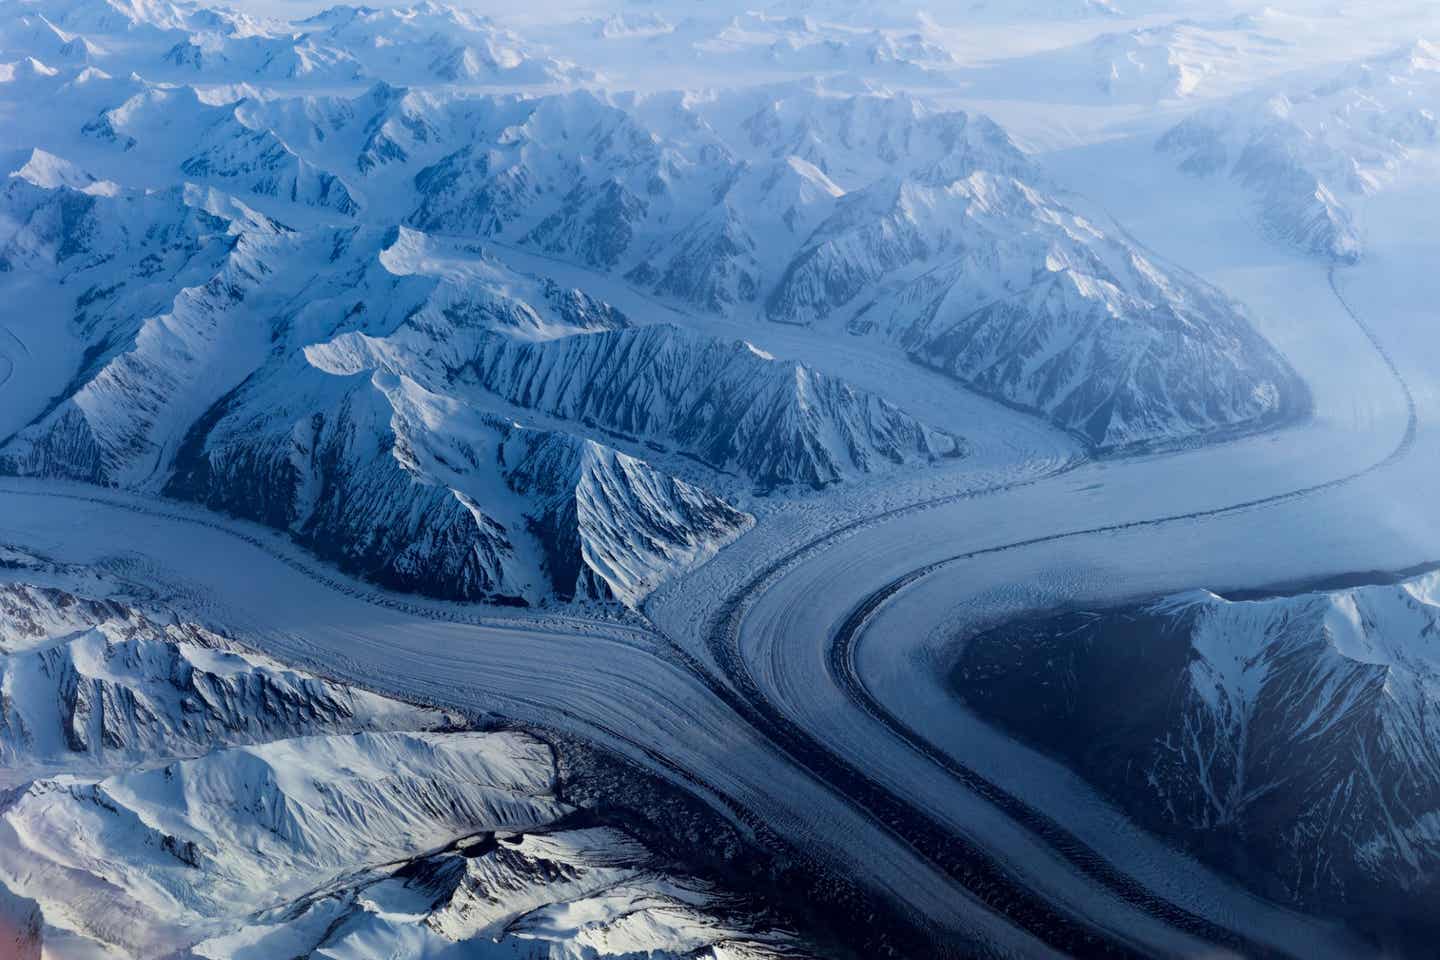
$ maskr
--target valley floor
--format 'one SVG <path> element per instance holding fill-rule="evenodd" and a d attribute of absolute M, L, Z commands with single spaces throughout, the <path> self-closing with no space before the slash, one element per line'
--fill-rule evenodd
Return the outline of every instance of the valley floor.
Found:
<path fill-rule="evenodd" d="M 186 507 L 150 504 L 124 494 L 21 480 L 0 483 L 0 540 L 58 561 L 95 566 L 156 592 L 283 660 L 412 701 L 484 711 L 595 740 L 732 809 L 763 810 L 771 828 L 833 869 L 860 870 L 935 926 L 1028 954 L 1045 947 L 979 903 L 897 829 L 876 823 L 861 801 L 836 790 L 825 760 L 796 756 L 735 715 L 736 694 L 757 693 L 790 724 L 934 821 L 975 842 L 1069 915 L 1120 940 L 1168 951 L 1196 941 L 1112 884 L 1099 883 L 996 805 L 957 785 L 953 766 L 975 772 L 1067 828 L 1112 868 L 1186 915 L 1281 951 L 1310 957 L 1351 951 L 1339 931 L 1261 903 L 1137 831 L 1075 777 L 977 721 L 957 705 L 943 684 L 948 644 L 955 634 L 1036 610 L 1207 586 L 1220 589 L 1348 570 L 1402 568 L 1420 563 L 1436 533 L 1423 502 L 1439 451 L 1429 396 L 1421 395 L 1416 441 L 1380 469 L 1408 431 L 1401 390 L 1314 269 L 1296 265 L 1319 291 L 1308 317 L 1362 374 L 1318 395 L 1314 422 L 1279 433 L 1178 453 L 1082 464 L 1054 475 L 953 490 L 931 506 L 885 503 L 846 533 L 823 536 L 835 518 L 822 509 L 781 511 L 708 565 L 658 594 L 645 611 L 691 660 L 675 657 L 665 637 L 618 623 L 577 621 L 554 613 L 479 619 L 458 606 L 396 598 L 325 571 L 277 535 Z M 905 587 L 870 613 L 854 642 L 853 667 L 869 702 L 857 702 L 831 668 L 835 632 L 863 599 L 901 580 Z M 710 641 L 726 603 L 739 611 L 736 662 L 705 662 L 724 646 Z M 1362 269 L 1339 275 L 1339 290 L 1368 314 L 1384 301 L 1356 294 L 1382 282 Z M 816 545 L 755 584 L 753 572 L 819 535 Z M 1403 318 L 1375 316 L 1383 343 L 1397 343 Z M 916 735 L 950 761 L 942 766 L 913 746 Z M 1348 482 L 1291 498 L 1284 493 L 1353 476 Z M 1398 362 L 1405 373 L 1425 359 L 1408 352 Z M 834 504 L 835 512 L 855 517 L 854 504 Z M 755 688 L 723 672 L 739 669 Z M 1229 506 L 1280 497 L 1242 510 Z"/>
<path fill-rule="evenodd" d="M 1245 955 L 1348 960 L 1376 946 L 1337 921 L 1281 907 L 1135 824 L 1092 782 L 978 715 L 956 696 L 951 674 L 968 639 L 990 628 L 1059 611 L 1103 609 L 1197 589 L 1244 592 L 1371 571 L 1408 571 L 1440 562 L 1435 476 L 1440 475 L 1440 271 L 1434 269 L 1437 161 L 1415 162 L 1377 194 L 1353 201 L 1368 247 L 1356 265 L 1333 267 L 1262 237 L 1249 192 L 1219 176 L 1204 189 L 1155 153 L 1156 137 L 1175 120 L 1173 103 L 1127 126 L 1125 104 L 1094 108 L 1096 129 L 1040 150 L 1035 162 L 1075 211 L 1156 252 L 1153 274 L 1182 287 L 1189 270 L 1223 291 L 1310 388 L 1307 414 L 1260 433 L 1185 431 L 1171 448 L 1103 454 L 1043 417 L 997 403 L 912 360 L 909 344 L 845 334 L 840 309 L 825 328 L 771 322 L 756 299 L 721 316 L 696 313 L 609 273 L 542 253 L 539 244 L 493 241 L 507 274 L 581 289 L 649 330 L 666 323 L 722 342 L 740 357 L 803 361 L 955 437 L 945 455 L 780 488 L 715 467 L 737 509 L 725 530 L 619 595 L 531 589 L 528 609 L 426 600 L 344 576 L 280 532 L 157 495 L 180 432 L 150 451 L 155 471 L 127 491 L 50 479 L 0 477 L 0 582 L 33 583 L 59 564 L 90 572 L 97 590 L 162 606 L 298 670 L 426 708 L 485 717 L 615 755 L 697 798 L 761 845 L 771 837 L 813 877 L 852 880 L 897 909 L 934 957 Z M 83 367 L 80 340 L 46 343 L 74 298 L 19 279 L 8 289 L 29 306 L 0 322 L 0 447 L 46 410 L 55 386 Z M 480 241 L 449 234 L 442 218 L 413 255 L 478 270 Z M 702 473 L 695 451 L 642 436 L 619 439 L 619 452 Z M 1212 404 L 1257 397 L 1275 383 L 1214 377 Z M 587 416 L 528 409 L 526 425 L 603 432 Z M 1006 110 L 993 88 L 985 85 L 952 87 L 942 100 Z M 374 223 L 396 224 L 414 211 L 376 187 Z M 1023 128 L 1050 129 L 1045 103 L 1010 104 Z M 358 531 L 362 539 L 409 510 L 418 485 L 388 497 L 395 512 Z M 19 763 L 0 772 L 0 799 L 36 772 Z M 616 542 L 643 541 L 669 514 L 647 525 L 617 525 Z M 282 440 L 319 414 L 308 408 L 274 427 Z M 533 532 L 535 516 L 512 504 L 511 533 Z M 498 391 L 489 410 L 499 422 L 520 414 Z M 470 404 L 463 391 L 415 417 Z M 806 420 L 812 399 L 798 389 L 791 407 Z M 212 396 L 181 419 L 190 424 L 221 399 Z M 516 481 L 486 480 L 508 502 Z M 538 538 L 522 567 L 540 572 Z M 86 140 L 79 158 L 109 156 Z M 269 350 L 257 326 L 253 353 Z M 878 270 L 888 284 L 905 271 Z"/>

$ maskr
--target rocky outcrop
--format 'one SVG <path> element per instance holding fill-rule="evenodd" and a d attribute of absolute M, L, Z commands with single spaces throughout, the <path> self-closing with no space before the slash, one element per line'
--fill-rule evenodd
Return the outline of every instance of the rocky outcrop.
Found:
<path fill-rule="evenodd" d="M 54 588 L 8 585 L 0 588 L 0 639 L 5 640 L 0 662 L 0 762 L 11 768 L 51 764 L 62 769 L 119 766 L 136 760 L 195 755 L 222 745 L 258 743 L 295 736 L 397 726 L 435 726 L 446 720 L 441 713 L 399 706 L 366 693 L 299 673 L 244 649 L 224 637 L 190 622 L 156 620 L 125 604 L 84 599 Z"/>
<path fill-rule="evenodd" d="M 534 344 L 491 338 L 457 377 L 500 396 L 509 403 L 661 446 L 672 446 L 719 471 L 740 474 L 762 489 L 798 484 L 817 487 L 910 463 L 924 463 L 964 454 L 963 440 L 925 425 L 884 400 L 799 363 L 777 361 L 745 343 L 708 339 L 666 325 Z"/>
<path fill-rule="evenodd" d="M 1433 927 L 1433 918 L 1416 909 L 1437 890 L 1436 855 L 1440 847 L 1440 757 L 1430 733 L 1440 721 L 1440 669 L 1429 639 L 1440 626 L 1439 578 L 1433 574 L 1398 584 L 1241 602 L 1198 592 L 1139 607 L 999 628 L 968 643 L 953 676 L 963 696 L 990 718 L 1066 760 L 1139 820 L 1248 882 L 1263 893 L 1322 913 L 1346 915 L 1368 929 L 1410 935 Z"/>

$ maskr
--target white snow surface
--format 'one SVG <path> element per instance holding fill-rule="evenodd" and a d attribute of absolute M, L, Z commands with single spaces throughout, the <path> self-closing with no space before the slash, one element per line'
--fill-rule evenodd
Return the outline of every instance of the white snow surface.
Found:
<path fill-rule="evenodd" d="M 1253 94 L 1189 117 L 1158 140 L 1157 149 L 1175 156 L 1182 169 L 1200 178 L 1227 176 L 1255 194 L 1260 222 L 1270 234 L 1307 252 L 1340 261 L 1354 261 L 1364 254 L 1366 242 L 1353 210 L 1356 198 L 1384 190 L 1408 162 L 1440 145 L 1440 49 L 1423 38 L 1382 56 L 1354 63 L 1328 78 L 1270 94 Z"/>
<path fill-rule="evenodd" d="M 1220 590 L 1433 562 L 1437 376 L 1432 11 L 1428 4 L 1064 2 L 934 4 L 790 0 L 761 10 L 661 1 L 613 18 L 612 4 L 553 2 L 491 20 L 431 3 L 372 12 L 257 2 L 231 12 L 190 5 L 67 0 L 0 10 L 0 251 L 0 456 L 12 474 L 0 495 L 6 577 L 41 553 L 151 592 L 279 662 L 386 693 L 556 727 L 603 744 L 715 800 L 753 811 L 825 869 L 864 879 L 941 929 L 1012 955 L 1045 955 L 1048 945 L 999 916 L 854 801 L 787 756 L 673 657 L 672 642 L 718 673 L 713 623 L 734 606 L 736 661 L 775 711 L 932 820 L 989 851 L 1051 904 L 1158 954 L 1208 947 L 1116 894 L 935 760 L 975 771 L 1059 823 L 1124 876 L 1195 915 L 1297 956 L 1354 956 L 1360 948 L 1330 922 L 1282 910 L 1144 833 L 1072 773 L 979 722 L 944 685 L 956 638 L 1013 616 L 1204 589 Z M 390 878 L 358 896 L 319 897 L 295 924 L 269 915 L 213 932 L 209 956 L 287 956 L 343 915 L 330 956 L 467 956 L 418 917 L 416 888 Z M 149 769 L 87 783 L 41 778 L 54 817 L 81 818 L 76 792 L 116 789 L 118 830 L 99 807 L 82 811 L 116 847 L 103 868 L 170 912 L 189 893 L 143 875 L 168 853 L 136 826 L 152 816 L 202 839 L 187 806 Z M 685 943 L 698 927 L 679 888 L 657 913 L 634 914 L 629 873 L 589 861 L 593 837 L 555 843 L 588 879 L 517 930 L 630 916 Z M 724 431 L 726 457 L 703 457 L 689 429 L 709 425 L 710 383 L 793 426 L 814 458 L 764 446 L 765 430 Z M 653 344 L 668 363 L 594 399 L 585 361 L 618 344 Z M 1400 624 L 1378 645 L 1339 605 L 1327 623 L 1349 662 L 1416 662 Z M 860 624 L 852 659 L 867 705 L 832 673 L 835 632 L 868 595 L 904 584 Z M 767 463 L 835 465 L 821 492 L 805 481 L 761 495 L 741 452 Z M 554 595 L 627 602 L 665 635 L 585 619 L 583 607 L 542 606 Z M 488 868 L 466 862 L 443 922 L 466 930 L 496 921 L 469 896 Z M 473 599 L 523 598 L 543 609 L 506 614 L 386 593 L 386 586 Z M 2 915 L 25 919 L 68 880 L 37 872 Z M 237 746 L 184 764 L 267 766 L 264 749 Z M 1308 417 L 1282 400 L 1294 372 L 1309 391 Z M 321 878 L 342 868 L 287 851 L 281 859 Z M 1243 671 L 1215 669 L 1228 698 L 1250 695 Z M 633 932 L 617 919 L 596 929 L 628 951 Z M 386 734 L 401 765 L 424 739 Z M 371 581 L 354 581 L 298 551 L 295 542 Z M 1385 838 L 1376 862 L 1432 828 Z M 540 856 L 528 833 L 514 845 L 515 865 Z M 156 501 L 163 491 L 233 515 Z M 917 438 L 897 460 L 884 453 L 896 435 Z M 71 642 L 93 668 L 94 635 Z M 1397 745 L 1419 743 L 1399 711 Z"/>
<path fill-rule="evenodd" d="M 261 742 L 309 732 L 347 732 L 359 729 L 421 729 L 445 724 L 449 719 L 440 712 L 408 708 L 372 695 L 298 673 L 195 624 L 164 618 L 157 622 L 136 609 L 110 601 L 79 598 L 58 589 L 23 585 L 0 587 L 0 691 L 4 697 L 0 728 L 0 754 L 7 782 L 16 782 L 28 771 L 116 770 L 173 757 L 197 756 L 222 745 Z"/>
<path fill-rule="evenodd" d="M 7 956 L 76 955 L 144 958 L 182 949 L 204 957 L 260 957 L 280 948 L 334 958 L 364 958 L 384 950 L 424 956 L 594 957 L 640 953 L 656 957 L 794 955 L 789 934 L 754 928 L 710 885 L 663 869 L 640 841 L 615 828 L 558 826 L 575 809 L 555 799 L 555 759 L 550 746 L 525 733 L 443 731 L 454 715 L 385 699 L 283 667 L 197 624 L 111 597 L 100 599 L 18 581 L 0 587 L 5 654 L 0 744 L 9 791 L 0 822 L 0 906 Z M 31 558 L 23 575 L 99 585 L 93 572 Z M 455 845 L 490 842 L 489 851 L 466 852 Z"/>

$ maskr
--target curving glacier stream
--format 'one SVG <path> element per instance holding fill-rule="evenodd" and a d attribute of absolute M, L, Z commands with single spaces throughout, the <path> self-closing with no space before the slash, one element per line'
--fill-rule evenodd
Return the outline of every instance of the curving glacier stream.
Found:
<path fill-rule="evenodd" d="M 390 596 L 326 570 L 270 530 L 92 488 L 11 479 L 0 484 L 0 540 L 62 562 L 90 564 L 168 594 L 171 602 L 236 632 L 267 652 L 326 675 L 414 701 L 494 713 L 594 740 L 658 771 L 744 822 L 755 817 L 827 869 L 859 874 L 927 922 L 938 944 L 981 943 L 1001 953 L 1087 952 L 1118 956 L 1195 951 L 1208 943 L 1256 955 L 1345 956 L 1357 948 L 1338 929 L 1260 901 L 1131 826 L 1078 779 L 968 715 L 944 687 L 951 638 L 996 622 L 1066 605 L 1091 604 L 1203 585 L 1221 588 L 1359 568 L 1396 568 L 1422 562 L 1423 531 L 1389 528 L 1362 507 L 1414 488 L 1433 456 L 1433 428 L 1381 338 L 1347 309 L 1339 314 L 1392 375 L 1388 388 L 1400 398 L 1381 438 L 1368 431 L 1350 448 L 1332 448 L 1298 487 L 1294 464 L 1333 435 L 1323 424 L 1167 455 L 1060 464 L 1051 471 L 896 507 L 810 538 L 808 546 L 770 554 L 784 539 L 759 530 L 651 600 L 646 611 L 663 632 L 552 615 L 477 617 L 455 606 Z M 1224 483 L 1194 483 L 1202 472 Z"/>

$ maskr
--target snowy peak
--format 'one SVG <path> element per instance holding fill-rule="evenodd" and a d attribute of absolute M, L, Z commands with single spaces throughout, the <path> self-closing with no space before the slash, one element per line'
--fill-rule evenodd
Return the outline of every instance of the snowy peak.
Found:
<path fill-rule="evenodd" d="M 710 340 L 664 325 L 530 345 L 491 339 L 468 367 L 460 371 L 460 380 L 500 396 L 509 403 L 572 422 L 591 423 L 620 436 L 665 446 L 675 443 L 682 452 L 723 473 L 739 473 L 761 489 L 794 484 L 821 486 L 899 465 L 962 455 L 963 441 L 920 423 L 883 400 L 798 364 L 770 360 L 742 343 Z"/>
<path fill-rule="evenodd" d="M 143 68 L 143 75 L 184 82 L 200 78 L 215 82 L 350 82 L 367 77 L 399 82 L 501 83 L 532 84 L 580 81 L 591 76 L 572 64 L 536 52 L 524 40 L 487 19 L 458 9 L 423 3 L 408 7 L 378 9 L 349 7 L 292 22 L 192 4 L 142 5 L 81 2 L 40 15 L 24 14 L 0 36 L 0 47 L 19 47 L 74 61 L 107 63 L 123 55 Z"/>
<path fill-rule="evenodd" d="M 767 330 L 788 357 L 823 358 L 825 337 L 862 339 L 831 355 L 844 365 L 873 348 L 878 364 L 924 363 L 970 388 L 1047 418 L 1099 449 L 1172 443 L 1270 426 L 1304 410 L 1304 388 L 1224 296 L 1136 247 L 1116 224 L 1076 214 L 1009 135 L 991 120 L 845 77 L 950 70 L 946 30 L 908 10 L 878 26 L 853 5 L 629 19 L 585 34 L 596 44 L 674 45 L 723 60 L 761 56 L 774 82 L 688 91 L 575 89 L 572 67 L 487 17 L 439 4 L 335 8 L 292 23 L 189 3 L 69 1 L 0 17 L 0 34 L 94 44 L 94 63 L 64 60 L 28 79 L 72 122 L 53 131 L 31 124 L 3 187 L 0 252 L 6 290 L 34 289 L 63 321 L 0 435 L 0 472 L 75 479 L 188 498 L 278 528 L 356 574 L 388 586 L 465 599 L 541 603 L 552 597 L 638 599 L 741 533 L 750 521 L 733 504 L 781 490 L 789 496 L 964 457 L 967 442 L 896 407 L 882 376 L 859 389 L 816 364 L 773 360 L 737 342 L 747 324 L 774 322 L 805 330 Z M 1164 32 L 1127 35 L 1135 44 L 1187 44 L 1199 26 L 1172 23 Z M 818 77 L 786 82 L 788 69 L 813 57 Z M 1417 46 L 1406 62 L 1423 75 L 1429 50 Z M 542 34 L 563 48 L 566 29 Z"/>
<path fill-rule="evenodd" d="M 574 65 L 532 52 L 520 37 L 496 25 L 492 20 L 452 7 L 427 2 L 406 7 L 368 8 L 346 7 L 328 11 L 297 24 L 306 30 L 303 40 L 321 46 L 342 50 L 357 61 L 363 74 L 396 82 L 433 81 L 526 84 L 581 79 L 586 75 Z"/>
<path fill-rule="evenodd" d="M 65 476 L 95 482 L 138 485 L 164 473 L 176 431 L 247 374 L 264 355 L 269 335 L 267 318 L 247 313 L 254 301 L 274 294 L 265 287 L 270 265 L 302 242 L 293 234 L 249 232 L 172 196 L 121 197 L 96 218 L 110 229 L 117 227 L 146 241 L 129 252 L 140 255 L 129 277 L 115 275 L 108 256 L 93 266 L 83 262 L 75 273 L 92 281 L 76 301 L 75 332 L 90 343 L 91 360 L 44 415 L 4 447 L 0 467 L 11 473 Z M 68 229 L 53 249 L 61 266 L 89 233 L 80 225 Z M 142 287 L 131 286 L 137 278 L 154 279 Z"/>
<path fill-rule="evenodd" d="M 481 831 L 530 829 L 554 821 L 565 809 L 549 795 L 552 783 L 548 746 L 520 734 L 363 733 L 353 736 L 302 738 L 236 748 L 86 783 L 42 779 L 26 787 L 5 811 L 0 843 L 6 850 L 0 877 L 13 890 L 36 890 L 56 926 L 76 930 L 137 956 L 177 949 L 225 929 L 245 928 L 247 916 L 304 904 L 316 891 L 352 883 L 387 865 L 417 857 Z M 44 889 L 45 882 L 67 882 L 78 901 L 65 902 Z"/>
<path fill-rule="evenodd" d="M 189 756 L 227 744 L 261 743 L 307 733 L 343 733 L 364 727 L 436 726 L 446 719 L 436 712 L 402 707 L 373 696 L 291 671 L 199 626 L 171 619 L 158 621 L 118 602 L 89 600 L 54 589 L 9 584 L 0 588 L 0 609 L 4 616 L 4 652 L 0 659 L 0 756 L 9 768 L 99 769 L 122 768 L 140 759 Z"/>
<path fill-rule="evenodd" d="M 692 566 L 708 558 L 751 525 L 753 520 L 713 495 L 683 481 L 659 473 L 644 462 L 587 440 L 582 442 L 564 434 L 524 432 L 505 447 L 506 460 L 515 462 L 506 479 L 515 492 L 540 498 L 542 507 L 532 518 L 545 547 L 547 571 L 560 596 L 615 599 L 633 608 L 675 570 Z"/>
<path fill-rule="evenodd" d="M 389 587 L 456 599 L 535 603 L 550 596 L 637 603 L 666 577 L 706 558 L 749 525 L 749 518 L 715 498 L 636 461 L 569 434 L 521 429 L 512 422 L 428 391 L 412 380 L 382 371 L 339 376 L 312 368 L 256 381 L 225 401 L 191 436 L 169 493 L 293 531 L 299 541 L 347 569 Z"/>
<path fill-rule="evenodd" d="M 1325 259 L 1351 263 L 1364 254 L 1364 241 L 1351 208 L 1354 198 L 1384 189 L 1416 152 L 1440 144 L 1440 63 L 1431 44 L 1419 40 L 1413 45 L 1386 56 L 1351 65 L 1326 83 L 1276 94 L 1252 95 L 1193 115 L 1163 135 L 1156 148 L 1174 155 L 1181 169 L 1200 177 L 1227 174 L 1253 193 L 1262 227 L 1276 240 Z"/>
<path fill-rule="evenodd" d="M 114 182 L 100 180 L 69 161 L 36 147 L 22 166 L 10 173 L 10 177 L 20 179 L 43 189 L 54 189 L 65 187 L 79 192 L 97 195 L 114 196 L 121 190 Z"/>
<path fill-rule="evenodd" d="M 795 956 L 793 940 L 726 893 L 673 868 L 635 835 L 556 798 L 560 761 L 551 745 L 521 731 L 473 732 L 458 717 L 381 698 L 289 670 L 171 612 L 20 583 L 0 586 L 0 754 L 9 777 L 0 818 L 0 941 L 9 957 L 39 960 L 42 951 L 88 949 L 112 956 L 223 955 L 305 946 L 350 957 L 356 949 L 443 954 L 482 936 L 506 950 L 623 951 L 672 960 L 707 944 L 753 957 Z M 85 568 L 60 568 L 32 558 L 30 568 L 99 586 L 106 581 Z"/>
<path fill-rule="evenodd" d="M 976 68 L 973 79 L 980 91 L 1006 96 L 1024 96 L 1054 102 L 1085 104 L 1136 104 L 1153 107 L 1162 103 L 1213 94 L 1230 76 L 1272 60 L 1281 41 L 1262 33 L 1255 21 L 1243 17 L 1224 20 L 1178 20 L 1121 31 L 1104 33 L 1078 44 L 1043 51 Z"/>
<path fill-rule="evenodd" d="M 357 200 L 343 180 L 328 171 L 319 169 L 298 155 L 271 130 L 251 130 L 234 113 L 209 127 L 199 144 L 199 150 L 182 161 L 180 168 L 186 177 L 223 184 L 228 188 L 307 207 L 320 207 L 345 215 L 354 215 L 360 210 Z"/>
<path fill-rule="evenodd" d="M 1297 414 L 1307 404 L 1304 388 L 1281 357 L 1256 335 L 1236 306 L 1197 278 L 1162 267 L 1114 226 L 1090 221 L 1015 178 L 978 172 L 942 187 L 910 181 L 882 183 L 846 198 L 795 259 L 765 305 L 769 317 L 779 322 L 819 325 L 841 315 L 850 331 L 896 338 L 919 361 L 946 371 L 983 392 L 1042 412 L 1098 447 L 1122 446 L 1247 425 L 1252 427 Z M 1218 407 L 1213 378 L 1220 375 L 1236 385 Z M 1186 374 L 1200 364 L 1208 379 Z"/>
<path fill-rule="evenodd" d="M 1239 875 L 1250 884 L 1301 908 L 1381 926 L 1435 887 L 1434 852 L 1440 842 L 1432 810 L 1440 793 L 1440 757 L 1429 734 L 1440 708 L 1432 636 L 1440 614 L 1437 575 L 1429 574 L 1400 583 L 1234 603 L 1204 591 L 1172 597 L 1139 607 L 1003 628 L 978 639 L 955 675 L 974 704 L 1041 744 L 1056 750 L 1143 823 Z M 1062 683 L 1076 698 L 1047 704 L 1027 721 L 1018 712 L 1034 706 L 1004 705 L 1018 688 Z M 1115 693 L 1141 670 L 1158 695 L 1121 701 Z M 1084 744 L 1109 742 L 1115 749 L 1096 753 Z"/>
<path fill-rule="evenodd" d="M 213 105 L 201 97 L 194 88 L 146 84 L 118 105 L 104 110 L 82 128 L 89 137 L 135 155 L 142 162 L 172 167 L 181 178 L 251 195 L 256 203 L 268 203 L 281 210 L 291 205 L 306 208 L 320 208 L 349 217 L 359 212 L 359 203 L 350 186 L 338 176 L 304 158 L 265 123 L 264 111 L 243 100 L 235 104 Z"/>
<path fill-rule="evenodd" d="M 910 97 L 830 96 L 814 89 L 788 86 L 699 97 L 660 94 L 611 102 L 578 93 L 527 101 L 488 102 L 480 137 L 421 170 L 412 181 L 419 199 L 407 222 L 430 232 L 497 238 L 618 275 L 661 296 L 721 315 L 762 301 L 812 231 L 834 213 L 841 196 L 903 169 L 917 182 L 945 184 L 983 170 L 1012 175 L 1034 175 L 1034 167 L 997 126 L 984 118 L 932 110 Z"/>

